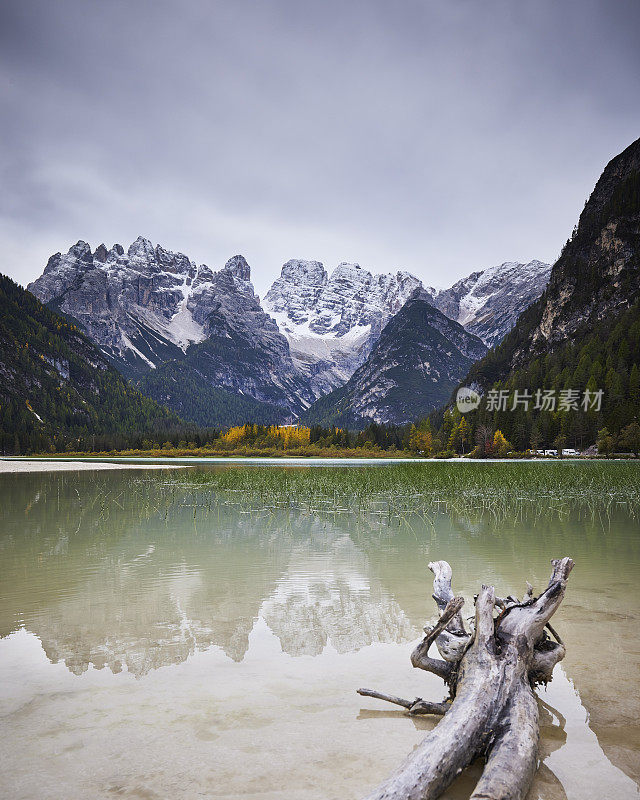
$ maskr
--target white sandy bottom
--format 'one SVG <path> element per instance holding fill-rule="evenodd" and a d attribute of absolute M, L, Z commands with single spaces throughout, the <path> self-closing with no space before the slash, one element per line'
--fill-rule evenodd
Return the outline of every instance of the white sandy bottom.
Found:
<path fill-rule="evenodd" d="M 0 473 L 52 472 L 63 471 L 113 470 L 122 469 L 135 469 L 139 470 L 177 468 L 183 468 L 188 465 L 180 464 L 131 464 L 99 462 L 69 461 L 62 462 L 41 460 L 23 461 L 4 460 L 0 459 Z"/>

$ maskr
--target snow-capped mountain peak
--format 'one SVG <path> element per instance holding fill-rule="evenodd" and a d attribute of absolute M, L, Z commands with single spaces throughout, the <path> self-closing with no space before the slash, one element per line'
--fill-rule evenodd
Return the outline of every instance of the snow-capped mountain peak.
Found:
<path fill-rule="evenodd" d="M 300 371 L 308 377 L 314 394 L 318 397 L 343 384 L 366 358 L 385 324 L 404 304 L 414 289 L 422 285 L 418 279 L 406 272 L 377 276 L 355 263 L 341 262 L 329 276 L 321 262 L 293 259 L 283 265 L 280 277 L 276 279 L 263 300 L 264 309 L 273 317 L 288 340 L 294 362 Z"/>
<path fill-rule="evenodd" d="M 262 416 L 287 418 L 307 407 L 315 398 L 292 362 L 286 338 L 282 335 L 273 319 L 263 311 L 251 281 L 251 270 L 244 256 L 235 255 L 218 272 L 203 264 L 198 266 L 182 253 L 174 253 L 139 236 L 126 251 L 118 244 L 109 249 L 102 243 L 92 254 L 89 244 L 80 240 L 64 255 L 58 253 L 51 257 L 42 276 L 28 287 L 41 301 L 75 319 L 102 351 L 126 376 L 147 381 L 147 390 L 185 415 L 191 412 L 198 390 L 220 389 L 265 404 Z M 174 371 L 187 377 L 191 388 L 183 393 Z M 158 380 L 148 378 L 152 371 Z"/>
<path fill-rule="evenodd" d="M 203 265 L 198 266 L 184 254 L 168 250 L 139 236 L 126 250 L 118 243 L 110 249 L 101 243 L 92 254 L 89 244 L 80 240 L 64 255 L 58 253 L 51 257 L 42 276 L 29 286 L 29 290 L 43 301 L 74 317 L 111 359 L 125 362 L 125 372 L 156 367 L 158 363 L 178 354 L 172 347 L 184 352 L 192 344 L 203 341 L 208 335 L 207 325 L 212 309 L 224 304 L 230 295 L 240 295 L 259 307 L 251 281 L 250 267 L 242 255 L 233 256 L 218 273 Z"/>
<path fill-rule="evenodd" d="M 519 315 L 541 295 L 549 279 L 552 266 L 536 260 L 527 263 L 507 262 L 472 273 L 446 290 L 427 289 L 433 304 L 448 317 L 458 322 L 471 332 L 478 336 L 490 347 L 498 344 L 513 326 Z"/>
<path fill-rule="evenodd" d="M 235 255 L 226 262 L 223 269 L 232 274 L 234 278 L 246 284 L 250 282 L 251 278 L 250 266 L 242 255 Z"/>

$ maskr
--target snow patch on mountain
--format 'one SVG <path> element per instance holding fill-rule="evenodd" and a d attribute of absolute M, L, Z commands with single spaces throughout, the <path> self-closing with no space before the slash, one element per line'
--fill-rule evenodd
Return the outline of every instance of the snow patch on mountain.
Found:
<path fill-rule="evenodd" d="M 183 414 L 191 413 L 193 396 L 201 383 L 204 394 L 210 389 L 223 389 L 232 395 L 243 394 L 273 409 L 281 409 L 282 420 L 295 417 L 315 399 L 304 377 L 292 362 L 289 346 L 274 320 L 264 312 L 252 285 L 250 267 L 244 257 L 236 254 L 217 272 L 203 264 L 198 266 L 181 253 L 173 253 L 140 237 L 125 251 L 119 244 L 109 249 L 102 244 L 93 252 L 87 243 L 80 241 L 65 254 L 52 255 L 42 276 L 29 286 L 30 291 L 54 309 L 72 318 L 126 377 L 143 381 L 153 373 L 153 381 L 145 385 L 163 402 Z M 184 389 L 174 376 L 181 373 L 191 376 Z"/>
<path fill-rule="evenodd" d="M 321 262 L 293 259 L 284 264 L 279 278 L 274 282 L 263 301 L 264 308 L 276 321 L 282 333 L 286 336 L 295 365 L 309 379 L 314 396 L 318 397 L 345 383 L 357 368 L 365 360 L 387 322 L 404 304 L 415 289 L 422 285 L 418 278 L 405 272 L 393 274 L 375 275 L 357 264 L 342 262 L 329 275 Z"/>
<path fill-rule="evenodd" d="M 512 328 L 519 315 L 541 295 L 549 280 L 551 265 L 534 260 L 527 263 L 507 262 L 471 274 L 446 290 L 426 289 L 433 305 L 450 318 L 460 323 L 470 332 L 480 337 L 489 347 L 497 345 Z"/>

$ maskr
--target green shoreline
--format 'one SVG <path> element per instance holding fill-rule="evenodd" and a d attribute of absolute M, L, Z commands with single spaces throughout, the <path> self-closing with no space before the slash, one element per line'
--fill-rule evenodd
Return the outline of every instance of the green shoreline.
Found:
<path fill-rule="evenodd" d="M 556 463 L 560 462 L 581 463 L 596 461 L 621 461 L 638 462 L 635 458 L 621 457 L 607 459 L 603 457 L 577 456 L 559 458 L 551 457 L 473 458 L 463 456 L 444 458 L 400 455 L 394 456 L 387 453 L 359 455 L 298 455 L 284 452 L 278 455 L 246 454 L 176 455 L 152 455 L 144 452 L 139 455 L 99 454 L 84 454 L 78 453 L 61 456 L 36 455 L 30 456 L 0 456 L 0 461 L 80 462 L 164 462 L 231 463 L 266 462 L 270 463 L 289 462 L 321 462 L 325 463 L 340 462 L 367 462 L 378 463 L 382 462 L 405 463 L 472 463 L 481 464 L 500 463 Z"/>

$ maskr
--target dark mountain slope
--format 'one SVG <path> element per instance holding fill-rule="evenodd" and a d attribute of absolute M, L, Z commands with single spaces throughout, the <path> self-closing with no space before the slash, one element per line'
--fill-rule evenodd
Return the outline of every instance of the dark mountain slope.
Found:
<path fill-rule="evenodd" d="M 557 435 L 567 436 L 570 445 L 585 446 L 593 442 L 598 429 L 607 425 L 613 434 L 640 416 L 639 370 L 640 364 L 640 138 L 607 165 L 587 202 L 572 236 L 553 268 L 548 286 L 542 297 L 520 316 L 516 325 L 500 345 L 472 367 L 463 383 L 486 391 L 491 388 L 529 390 L 533 395 L 539 389 L 567 390 L 603 392 L 601 410 L 580 408 L 565 412 L 530 409 L 530 413 L 501 411 L 489 414 L 482 410 L 467 415 L 469 423 L 499 427 L 518 449 L 525 449 L 534 441 L 551 444 Z"/>
<path fill-rule="evenodd" d="M 387 324 L 369 357 L 344 386 L 317 401 L 300 419 L 304 423 L 359 428 L 371 422 L 399 424 L 415 420 L 441 404 L 472 363 L 486 353 L 486 347 L 481 340 L 470 334 L 431 305 L 430 298 L 424 290 L 417 290 L 402 308 Z"/>
<path fill-rule="evenodd" d="M 176 425 L 179 421 L 175 415 L 141 394 L 125 381 L 96 348 L 79 330 L 65 319 L 41 304 L 35 297 L 6 277 L 0 275 L 0 452 L 11 453 L 46 450 L 61 441 L 84 439 L 93 435 L 159 431 Z"/>
<path fill-rule="evenodd" d="M 192 363 L 191 353 L 185 360 L 174 360 L 164 364 L 139 381 L 138 386 L 143 393 L 157 402 L 170 407 L 183 419 L 201 426 L 218 428 L 249 423 L 256 424 L 279 424 L 289 417 L 287 411 L 281 407 L 256 400 L 251 396 L 229 391 L 209 385 L 202 373 Z"/>
<path fill-rule="evenodd" d="M 542 356 L 586 332 L 600 321 L 610 320 L 634 305 L 640 290 L 640 138 L 607 165 L 584 209 L 572 236 L 552 270 L 549 283 L 541 298 L 520 316 L 515 327 L 506 337 L 501 345 L 493 350 L 470 371 L 468 379 L 484 387 L 504 378 L 513 370 L 528 363 L 537 356 Z"/>

